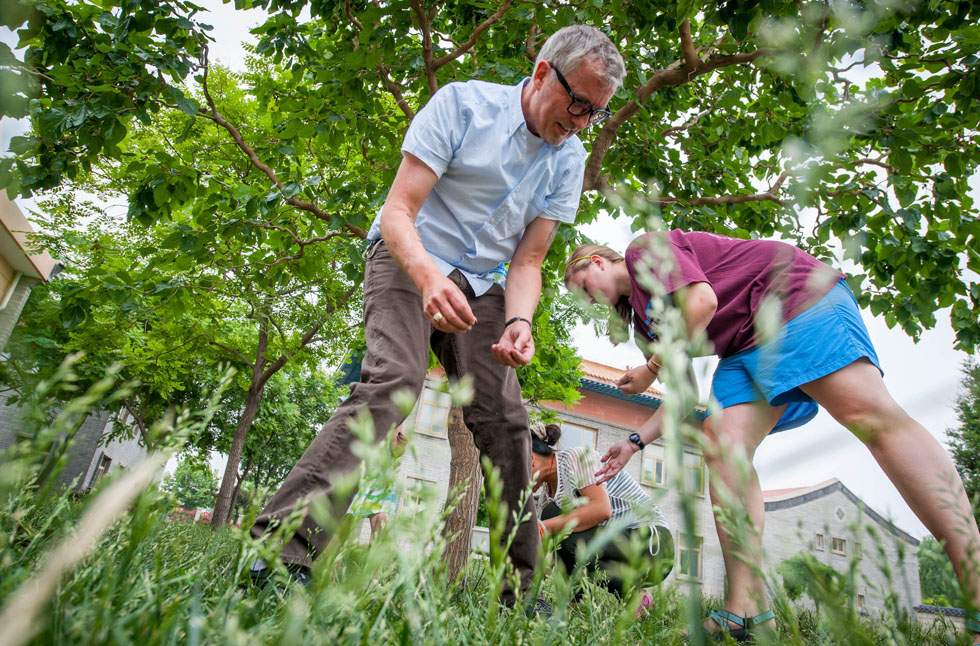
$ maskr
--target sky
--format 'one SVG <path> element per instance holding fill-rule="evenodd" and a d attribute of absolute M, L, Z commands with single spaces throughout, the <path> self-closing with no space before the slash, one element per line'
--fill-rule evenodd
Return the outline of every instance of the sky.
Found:
<path fill-rule="evenodd" d="M 836 477 L 867 504 L 913 536 L 920 537 L 928 533 L 904 502 L 861 443 L 832 419 L 824 410 L 806 426 L 767 438 L 757 451 L 755 463 L 764 490 L 812 485 Z M 885 372 L 885 382 L 892 395 L 906 411 L 920 422 L 941 442 L 945 443 L 947 429 L 956 425 L 955 404 L 962 376 L 961 367 L 968 356 L 953 349 L 954 337 L 946 312 L 937 313 L 938 325 L 915 342 L 899 329 L 888 329 L 882 318 L 862 312 Z M 214 25 L 211 60 L 236 70 L 244 69 L 245 53 L 243 45 L 253 40 L 248 30 L 261 23 L 264 14 L 259 10 L 239 11 L 216 0 L 197 0 L 210 14 L 202 19 Z M 613 346 L 605 339 L 597 338 L 591 326 L 583 325 L 574 330 L 573 342 L 583 358 L 622 368 L 642 362 L 641 352 L 630 343 Z M 593 224 L 581 226 L 581 230 L 595 241 L 622 251 L 632 238 L 628 221 L 604 215 Z M 0 150 L 5 150 L 10 137 L 26 129 L 23 123 L 0 120 Z M 716 360 L 699 359 L 696 363 L 703 393 L 708 390 L 708 378 Z M 9 31 L 0 29 L 0 41 L 15 45 L 14 39 Z M 980 182 L 976 175 L 971 182 L 975 199 L 980 199 Z M 19 201 L 24 211 L 33 207 L 33 201 Z"/>

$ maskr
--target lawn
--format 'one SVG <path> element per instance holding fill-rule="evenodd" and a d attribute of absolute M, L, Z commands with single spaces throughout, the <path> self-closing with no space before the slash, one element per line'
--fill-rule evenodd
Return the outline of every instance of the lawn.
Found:
<path fill-rule="evenodd" d="M 257 544 L 237 527 L 220 531 L 168 517 L 173 501 L 151 487 L 76 565 L 66 573 L 34 623 L 33 644 L 199 644 L 203 643 L 444 644 L 627 644 L 642 643 L 681 644 L 688 619 L 702 612 L 688 602 L 687 590 L 674 587 L 657 593 L 656 609 L 635 622 L 631 606 L 587 581 L 581 598 L 574 602 L 569 578 L 556 573 L 543 580 L 540 593 L 555 606 L 551 619 L 531 618 L 494 602 L 501 575 L 495 558 L 472 558 L 463 585 L 449 585 L 441 566 L 441 527 L 437 517 L 421 513 L 399 515 L 376 543 L 365 547 L 351 536 L 334 542 L 315 568 L 313 584 L 307 588 L 280 581 L 260 589 L 250 586 L 244 570 L 257 554 L 268 555 L 269 545 Z M 95 495 L 77 499 L 64 495 L 37 499 L 32 492 L 8 494 L 2 517 L 0 601 L 6 606 L 21 585 L 36 578 L 57 543 L 69 536 Z M 953 639 L 938 629 L 928 631 L 900 616 L 860 617 L 850 609 L 850 600 L 821 604 L 819 613 L 796 609 L 777 591 L 780 633 L 759 638 L 761 643 L 800 644 L 951 644 Z"/>

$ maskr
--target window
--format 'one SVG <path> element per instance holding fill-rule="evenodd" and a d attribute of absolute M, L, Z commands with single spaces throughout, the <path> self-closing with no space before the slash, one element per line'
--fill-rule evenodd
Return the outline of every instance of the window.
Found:
<path fill-rule="evenodd" d="M 558 444 L 558 448 L 564 450 L 580 447 L 587 447 L 594 450 L 596 446 L 597 431 L 594 429 L 563 421 L 561 425 L 562 430 L 562 434 Z"/>
<path fill-rule="evenodd" d="M 658 487 L 666 487 L 666 466 L 664 456 L 660 454 L 657 448 L 651 447 L 646 447 L 643 451 L 643 455 L 641 477 L 641 484 Z"/>
<path fill-rule="evenodd" d="M 678 572 L 680 576 L 695 579 L 700 579 L 702 575 L 702 537 L 697 537 L 691 538 L 682 535 L 680 538 Z"/>
<path fill-rule="evenodd" d="M 814 549 L 820 551 L 825 551 L 825 546 L 824 535 L 820 533 L 815 535 L 814 545 Z"/>
<path fill-rule="evenodd" d="M 100 457 L 99 461 L 94 472 L 90 486 L 94 486 L 103 476 L 107 474 L 113 461 L 103 452 Z"/>
<path fill-rule="evenodd" d="M 847 542 L 844 538 L 832 537 L 832 552 L 836 554 L 842 555 L 846 555 Z"/>
<path fill-rule="evenodd" d="M 863 610 L 865 607 L 865 596 L 862 594 L 857 594 L 856 601 L 856 605 L 858 610 Z"/>
<path fill-rule="evenodd" d="M 705 489 L 705 466 L 703 456 L 695 453 L 685 452 L 683 457 L 685 477 L 686 479 L 685 484 L 688 490 L 697 495 L 703 497 Z"/>
<path fill-rule="evenodd" d="M 418 404 L 415 419 L 415 432 L 441 438 L 447 438 L 448 416 L 451 405 L 451 398 L 449 394 L 437 391 L 427 385 L 422 391 Z"/>

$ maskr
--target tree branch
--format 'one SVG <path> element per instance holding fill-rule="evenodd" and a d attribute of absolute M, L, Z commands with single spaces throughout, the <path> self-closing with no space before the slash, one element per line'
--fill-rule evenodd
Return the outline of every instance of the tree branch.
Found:
<path fill-rule="evenodd" d="M 202 71 L 202 88 L 209 110 L 204 116 L 223 128 L 229 133 L 236 144 L 246 155 L 253 166 L 267 176 L 274 185 L 281 190 L 284 185 L 273 170 L 259 158 L 256 152 L 245 141 L 238 129 L 224 118 L 218 111 L 209 90 L 208 81 L 209 64 L 208 59 L 208 48 L 204 46 L 201 59 Z M 285 198 L 286 203 L 294 207 L 307 212 L 324 221 L 333 224 L 331 216 L 313 204 L 294 197 Z M 362 239 L 366 237 L 366 232 L 361 228 L 345 223 L 344 226 L 347 231 Z"/>
<path fill-rule="evenodd" d="M 291 239 L 300 249 L 298 253 L 292 255 L 281 257 L 268 265 L 271 266 L 286 263 L 303 258 L 305 254 L 305 248 L 310 245 L 326 241 L 345 234 L 343 232 L 335 231 L 324 235 L 306 239 L 301 238 L 292 230 L 288 227 L 265 222 L 250 220 L 249 223 L 257 227 L 269 230 L 279 231 L 288 235 Z"/>
<path fill-rule="evenodd" d="M 694 44 L 691 32 L 689 20 L 684 20 L 681 24 L 679 29 L 681 42 L 681 48 L 684 61 L 684 69 L 691 75 L 693 75 L 701 62 L 699 56 L 697 49 Z"/>
<path fill-rule="evenodd" d="M 260 377 L 259 385 L 263 386 L 276 372 L 282 368 L 289 359 L 312 342 L 327 319 L 342 306 L 349 302 L 356 289 L 356 286 L 351 286 L 341 299 L 330 304 L 325 310 L 322 317 L 311 326 L 304 334 L 300 340 L 300 344 L 290 352 L 284 352 L 274 361 L 267 366 Z"/>
<path fill-rule="evenodd" d="M 688 206 L 713 205 L 723 205 L 738 204 L 751 202 L 771 201 L 783 206 L 786 202 L 779 197 L 782 186 L 789 175 L 784 171 L 774 182 L 767 191 L 753 194 L 716 196 L 696 198 L 688 200 L 679 198 L 663 198 L 656 200 L 656 204 L 663 205 L 680 204 Z"/>
<path fill-rule="evenodd" d="M 211 344 L 223 350 L 239 362 L 251 368 L 253 365 L 249 359 L 237 349 L 219 342 L 212 340 Z"/>
<path fill-rule="evenodd" d="M 539 29 L 536 23 L 531 23 L 525 43 L 525 54 L 532 63 L 537 59 L 538 51 L 535 42 L 539 33 Z"/>
<path fill-rule="evenodd" d="M 689 52 L 685 53 L 685 60 L 675 62 L 669 66 L 653 73 L 645 85 L 638 89 L 634 98 L 614 113 L 602 128 L 594 141 L 591 153 L 587 162 L 583 184 L 583 192 L 600 188 L 599 179 L 603 160 L 616 137 L 618 129 L 629 119 L 636 114 L 653 93 L 666 87 L 672 87 L 684 84 L 696 77 L 720 68 L 750 62 L 769 53 L 765 48 L 749 52 L 723 56 L 715 55 L 701 61 L 696 50 L 693 58 L 698 60 L 693 70 L 689 68 Z M 689 26 L 686 21 L 681 26 L 682 48 L 686 48 L 684 41 L 690 39 Z"/>
<path fill-rule="evenodd" d="M 438 88 L 433 62 L 431 32 L 429 17 L 423 7 L 423 0 L 411 0 L 411 6 L 418 20 L 423 42 L 423 61 L 430 94 L 434 94 Z"/>
<path fill-rule="evenodd" d="M 891 174 L 898 174 L 893 166 L 878 159 L 864 158 L 860 158 L 853 161 L 853 165 L 864 164 L 874 165 L 887 170 Z"/>
<path fill-rule="evenodd" d="M 353 13 L 350 3 L 350 0 L 344 0 L 344 7 L 345 13 L 348 19 L 355 28 L 359 31 L 363 28 L 362 23 L 358 19 Z M 357 47 L 355 43 L 355 50 Z"/>
<path fill-rule="evenodd" d="M 689 129 L 698 123 L 700 119 L 708 113 L 707 110 L 694 115 L 681 125 L 669 127 L 660 132 L 660 138 L 664 138 Z"/>
<path fill-rule="evenodd" d="M 380 63 L 377 68 L 380 77 L 388 90 L 396 100 L 398 106 L 410 121 L 414 118 L 415 113 L 405 99 L 398 84 L 391 78 L 388 68 Z"/>
<path fill-rule="evenodd" d="M 153 448 L 149 440 L 145 423 L 142 416 L 137 414 L 134 406 L 130 398 L 127 397 L 122 399 L 122 405 L 132 418 L 139 434 L 142 439 L 143 444 L 148 450 Z"/>
<path fill-rule="evenodd" d="M 433 72 L 439 68 L 460 57 L 473 47 L 482 33 L 501 18 L 511 5 L 513 0 L 504 0 L 496 12 L 489 17 L 482 23 L 476 27 L 468 39 L 462 44 L 455 48 L 452 52 L 433 61 Z"/>
<path fill-rule="evenodd" d="M 360 32 L 364 26 L 362 24 L 353 13 L 350 2 L 350 0 L 344 0 L 344 11 L 349 21 L 355 29 L 356 32 Z M 356 34 L 352 40 L 352 49 L 356 52 L 359 48 L 359 40 Z"/>

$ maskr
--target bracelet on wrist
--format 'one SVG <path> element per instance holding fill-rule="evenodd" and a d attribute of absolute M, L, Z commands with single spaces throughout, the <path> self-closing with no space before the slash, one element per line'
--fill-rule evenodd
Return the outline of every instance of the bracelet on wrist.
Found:
<path fill-rule="evenodd" d="M 504 329 L 508 327 L 515 322 L 522 321 L 528 324 L 529 328 L 533 330 L 533 326 L 531 321 L 522 317 L 516 316 L 507 320 L 504 325 Z"/>

